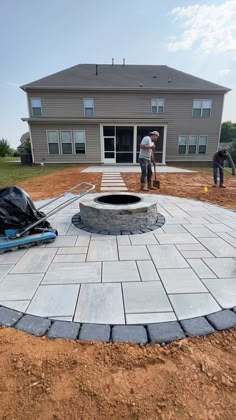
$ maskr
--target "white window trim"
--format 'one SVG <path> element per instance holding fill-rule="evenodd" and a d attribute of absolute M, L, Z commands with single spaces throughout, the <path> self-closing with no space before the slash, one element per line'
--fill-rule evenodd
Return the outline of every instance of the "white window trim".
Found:
<path fill-rule="evenodd" d="M 59 130 L 46 130 L 47 139 L 47 143 L 48 153 L 49 156 L 52 155 L 49 151 L 49 147 L 48 136 L 48 132 L 57 132 L 58 138 L 58 151 L 59 151 L 58 155 L 62 154 L 61 153 L 60 146 L 60 137 Z M 57 155 L 56 153 L 55 155 Z"/>
<path fill-rule="evenodd" d="M 180 156 L 194 156 L 199 155 L 199 141 L 199 137 L 206 137 L 207 140 L 206 145 L 206 153 L 200 155 L 206 155 L 208 152 L 208 135 L 204 134 L 197 135 L 195 134 L 185 135 L 187 134 L 182 134 L 178 136 L 177 143 L 177 155 Z M 189 153 L 189 137 L 193 137 L 193 136 L 197 137 L 196 152 L 197 153 Z M 179 153 L 179 137 L 185 137 L 187 138 L 186 147 L 186 153 L 182 154 Z"/>
<path fill-rule="evenodd" d="M 192 117 L 195 118 L 210 118 L 212 113 L 212 101 L 213 103 L 212 99 L 193 99 L 192 106 Z M 194 109 L 198 109 L 199 108 L 194 108 L 194 101 L 201 101 L 201 115 L 198 117 L 197 117 L 193 115 Z M 211 107 L 209 108 L 203 108 L 203 104 L 202 106 L 203 101 L 209 101 L 211 103 Z M 203 117 L 203 109 L 210 109 L 210 113 L 209 117 Z"/>
<path fill-rule="evenodd" d="M 59 154 L 64 155 L 72 155 L 74 154 L 73 143 L 73 134 L 72 130 L 70 130 L 62 129 L 64 130 L 60 130 L 59 137 L 60 143 L 61 153 Z M 71 134 L 71 141 L 72 149 L 72 153 L 63 153 L 62 143 L 63 143 L 61 139 L 61 133 L 64 132 L 70 132 Z M 51 131 L 53 131 L 52 129 Z"/>
<path fill-rule="evenodd" d="M 151 98 L 151 113 L 154 114 L 158 113 L 163 114 L 165 110 L 165 99 L 163 98 Z M 158 101 L 163 101 L 163 112 L 159 112 L 158 109 Z M 157 111 L 156 112 L 152 111 L 152 106 L 153 108 L 152 101 L 156 101 L 157 102 L 157 106 L 155 107 L 157 107 Z"/>
<path fill-rule="evenodd" d="M 86 118 L 90 118 L 94 117 L 94 98 L 85 98 L 83 99 L 84 111 L 84 117 Z M 85 102 L 86 100 L 90 100 L 93 101 L 93 107 L 85 107 Z M 93 115 L 91 116 L 86 116 L 86 109 L 93 109 Z"/>
<path fill-rule="evenodd" d="M 79 130 L 81 129 L 76 129 L 78 130 L 73 130 L 73 139 L 74 153 L 76 156 L 79 155 L 86 155 L 86 131 L 85 129 Z M 85 146 L 85 153 L 77 154 L 76 155 L 76 150 L 75 143 L 76 145 L 75 136 L 75 132 L 79 132 L 77 131 L 82 132 L 84 133 L 85 143 L 84 142 Z"/>
<path fill-rule="evenodd" d="M 40 97 L 30 97 L 30 102 L 31 116 L 34 117 L 41 117 L 43 114 L 42 105 L 42 101 Z M 40 100 L 41 107 L 40 105 L 41 113 L 41 115 L 33 115 L 33 108 L 36 108 L 32 106 L 32 100 Z M 52 131 L 54 130 L 50 130 L 48 131 Z"/>

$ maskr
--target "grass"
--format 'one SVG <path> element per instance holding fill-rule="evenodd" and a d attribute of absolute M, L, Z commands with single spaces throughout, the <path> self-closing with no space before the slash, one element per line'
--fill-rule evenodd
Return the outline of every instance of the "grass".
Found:
<path fill-rule="evenodd" d="M 69 165 L 64 165 L 60 164 L 41 167 L 42 166 L 24 166 L 19 162 L 15 162 L 11 160 L 17 160 L 15 159 L 4 158 L 0 158 L 0 185 L 1 187 L 9 185 L 14 185 L 26 179 L 39 176 L 44 175 L 63 169 Z"/>

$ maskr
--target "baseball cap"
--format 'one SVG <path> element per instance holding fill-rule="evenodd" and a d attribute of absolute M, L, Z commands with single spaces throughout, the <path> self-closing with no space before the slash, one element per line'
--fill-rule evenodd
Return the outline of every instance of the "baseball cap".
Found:
<path fill-rule="evenodd" d="M 157 131 L 153 131 L 148 134 L 155 135 L 158 137 L 159 137 L 159 132 Z"/>

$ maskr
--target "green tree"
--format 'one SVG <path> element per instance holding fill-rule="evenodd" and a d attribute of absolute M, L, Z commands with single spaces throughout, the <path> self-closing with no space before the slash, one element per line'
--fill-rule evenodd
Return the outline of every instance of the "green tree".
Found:
<path fill-rule="evenodd" d="M 229 149 L 229 152 L 235 164 L 236 162 L 236 139 L 234 140 L 233 141 Z"/>
<path fill-rule="evenodd" d="M 234 141 L 232 140 L 236 140 L 236 123 L 232 123 L 231 121 L 227 121 L 223 123 L 222 124 L 221 128 L 220 143 L 228 143 Z"/>
<path fill-rule="evenodd" d="M 0 157 L 4 157 L 9 155 L 10 153 L 10 145 L 9 145 L 7 140 L 3 138 L 0 141 Z"/>
<path fill-rule="evenodd" d="M 31 143 L 29 138 L 27 138 L 24 144 L 24 149 L 25 153 L 27 153 L 31 154 Z"/>

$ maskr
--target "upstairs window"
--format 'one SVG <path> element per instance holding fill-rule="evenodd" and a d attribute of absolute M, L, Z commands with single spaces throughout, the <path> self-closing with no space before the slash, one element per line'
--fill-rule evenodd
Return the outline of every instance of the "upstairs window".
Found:
<path fill-rule="evenodd" d="M 193 100 L 193 108 L 192 113 L 193 117 L 210 117 L 211 113 L 212 103 L 212 101 L 208 99 L 204 100 Z"/>
<path fill-rule="evenodd" d="M 75 153 L 78 154 L 85 154 L 86 152 L 86 144 L 85 131 L 83 130 L 76 130 L 78 131 L 74 131 L 74 135 Z"/>
<path fill-rule="evenodd" d="M 92 117 L 94 114 L 94 99 L 92 98 L 86 98 L 88 99 L 84 99 L 84 116 L 87 117 Z"/>
<path fill-rule="evenodd" d="M 41 116 L 42 114 L 41 99 L 39 98 L 31 98 L 31 104 L 32 116 Z"/>
<path fill-rule="evenodd" d="M 178 154 L 186 154 L 187 146 L 187 136 L 179 136 L 178 141 Z"/>
<path fill-rule="evenodd" d="M 59 138 L 58 131 L 56 130 L 51 130 L 47 131 L 48 148 L 49 154 L 59 154 Z"/>
<path fill-rule="evenodd" d="M 62 154 L 72 154 L 72 132 L 70 131 L 62 131 L 60 132 L 60 136 L 61 146 Z"/>
<path fill-rule="evenodd" d="M 156 98 L 158 99 L 152 99 L 151 102 L 151 112 L 154 113 L 163 113 L 164 111 L 164 99 Z"/>
<path fill-rule="evenodd" d="M 206 154 L 207 146 L 207 136 L 205 135 L 203 136 L 199 136 L 198 147 L 198 153 L 201 154 Z"/>

